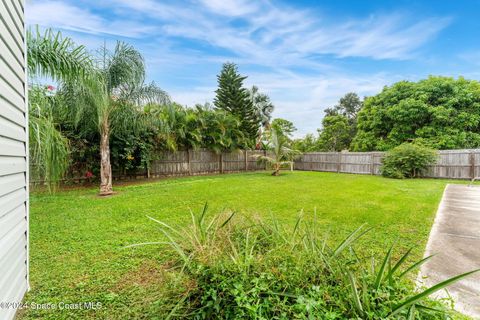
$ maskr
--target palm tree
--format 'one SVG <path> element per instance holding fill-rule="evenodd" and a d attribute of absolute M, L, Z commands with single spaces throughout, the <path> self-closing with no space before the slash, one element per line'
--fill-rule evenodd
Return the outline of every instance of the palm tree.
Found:
<path fill-rule="evenodd" d="M 274 106 L 269 97 L 269 96 L 263 93 L 259 92 L 258 87 L 254 86 L 249 90 L 249 96 L 256 111 L 258 119 L 262 122 L 259 130 L 257 139 L 256 144 L 257 150 L 261 144 L 261 141 L 263 133 L 262 130 L 267 130 L 269 129 L 271 117 L 274 110 Z"/>
<path fill-rule="evenodd" d="M 158 122 L 154 126 L 158 131 L 156 136 L 158 141 L 158 145 L 168 150 L 175 151 L 180 149 L 184 150 L 189 149 L 196 149 L 200 147 L 202 142 L 201 129 L 199 122 L 199 118 L 195 109 L 186 108 L 174 102 L 173 103 L 166 105 L 151 104 L 145 107 L 143 110 Z"/>
<path fill-rule="evenodd" d="M 100 195 L 109 195 L 113 193 L 112 180 L 112 171 L 110 159 L 110 136 L 113 130 L 126 130 L 133 127 L 139 123 L 139 113 L 131 112 L 135 108 L 140 111 L 142 106 L 154 103 L 163 105 L 170 104 L 170 99 L 167 93 L 159 88 L 153 83 L 145 85 L 145 63 L 142 55 L 132 46 L 123 42 L 117 42 L 114 51 L 110 51 L 104 46 L 99 50 L 99 54 L 96 60 L 96 70 L 93 82 L 88 87 L 76 86 L 74 81 L 63 87 L 63 94 L 68 97 L 71 104 L 70 109 L 78 122 L 84 117 L 94 115 L 93 119 L 88 119 L 95 123 L 100 136 Z"/>
<path fill-rule="evenodd" d="M 272 174 L 274 176 L 278 176 L 280 172 L 281 167 L 285 165 L 293 165 L 293 161 L 300 152 L 296 150 L 292 149 L 288 146 L 288 139 L 280 132 L 275 127 L 271 127 L 268 134 L 269 140 L 268 145 L 269 147 L 270 155 L 257 155 L 256 157 L 258 161 L 269 164 L 274 170 Z"/>
<path fill-rule="evenodd" d="M 35 165 L 33 173 L 45 181 L 50 190 L 57 185 L 59 181 L 64 175 L 67 169 L 69 150 L 68 140 L 60 132 L 52 114 L 53 106 L 59 103 L 54 94 L 49 93 L 47 87 L 34 84 L 37 78 L 50 79 L 60 84 L 71 81 L 84 84 L 88 82 L 93 69 L 92 61 L 84 46 L 76 46 L 70 38 L 64 38 L 60 32 L 54 32 L 49 28 L 41 34 L 37 26 L 33 32 L 31 28 L 27 32 L 27 69 L 29 81 L 29 141 L 31 162 Z"/>
<path fill-rule="evenodd" d="M 246 143 L 246 139 L 241 127 L 241 121 L 234 115 L 227 111 L 219 109 L 212 109 L 207 106 L 196 105 L 197 124 L 200 129 L 200 135 L 202 138 L 202 146 L 211 150 L 219 154 L 225 151 L 232 151 L 240 148 Z"/>

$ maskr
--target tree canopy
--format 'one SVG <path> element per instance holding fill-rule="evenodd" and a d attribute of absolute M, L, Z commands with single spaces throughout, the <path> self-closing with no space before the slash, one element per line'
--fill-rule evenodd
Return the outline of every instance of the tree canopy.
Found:
<path fill-rule="evenodd" d="M 467 80 L 461 77 L 457 79 L 446 77 L 432 77 L 416 82 L 402 81 L 384 89 L 378 95 L 367 98 L 358 116 L 357 133 L 352 143 L 352 147 L 354 151 L 388 150 L 407 141 L 414 141 L 436 149 L 477 148 L 480 144 L 480 82 L 472 80 Z"/>
<path fill-rule="evenodd" d="M 214 100 L 215 108 L 224 110 L 238 117 L 241 122 L 241 129 L 246 139 L 246 147 L 253 147 L 256 143 L 262 121 L 261 113 L 257 111 L 254 105 L 254 99 L 252 99 L 249 91 L 243 87 L 243 81 L 247 78 L 239 74 L 237 67 L 234 63 L 225 63 L 220 73 L 217 77 L 218 81 L 218 88 L 216 91 L 216 96 Z"/>
<path fill-rule="evenodd" d="M 276 118 L 271 122 L 271 127 L 276 130 L 276 131 L 279 135 L 283 136 L 289 140 L 292 138 L 293 134 L 297 129 L 291 121 L 284 119 L 280 118 Z"/>
<path fill-rule="evenodd" d="M 352 137 L 351 133 L 352 129 L 347 117 L 343 115 L 332 115 L 328 116 L 325 116 L 322 121 L 322 128 L 319 132 L 318 144 L 319 148 L 323 151 L 341 151 L 349 148 L 350 142 Z"/>
<path fill-rule="evenodd" d="M 325 115 L 322 120 L 322 127 L 318 130 L 318 138 L 311 134 L 306 135 L 303 139 L 296 139 L 293 144 L 300 150 L 304 152 L 323 151 L 341 151 L 350 148 L 350 144 L 356 133 L 357 116 L 364 103 L 356 93 L 350 92 L 341 97 L 335 106 L 325 109 Z"/>
<path fill-rule="evenodd" d="M 351 91 L 340 98 L 338 104 L 331 108 L 327 108 L 325 111 L 325 116 L 322 121 L 322 128 L 319 129 L 318 148 L 323 151 L 339 151 L 349 149 L 352 140 L 356 134 L 357 116 L 363 105 L 363 102 L 357 94 Z"/>
<path fill-rule="evenodd" d="M 361 109 L 363 105 L 363 102 L 357 94 L 353 92 L 349 92 L 339 99 L 338 104 L 331 108 L 327 108 L 325 111 L 326 116 L 342 115 L 352 120 L 356 119 L 358 113 Z"/>

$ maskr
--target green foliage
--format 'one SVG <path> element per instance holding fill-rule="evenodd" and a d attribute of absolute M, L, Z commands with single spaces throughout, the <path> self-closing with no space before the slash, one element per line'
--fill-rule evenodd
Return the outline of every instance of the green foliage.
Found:
<path fill-rule="evenodd" d="M 254 86 L 249 90 L 249 96 L 252 102 L 252 104 L 257 113 L 257 117 L 260 121 L 261 126 L 260 126 L 255 145 L 256 150 L 257 149 L 261 148 L 263 136 L 264 131 L 269 129 L 271 120 L 272 114 L 274 110 L 274 106 L 270 99 L 268 95 L 263 93 L 259 92 L 258 87 Z"/>
<path fill-rule="evenodd" d="M 104 131 L 127 131 L 136 130 L 135 126 L 143 124 L 134 109 L 140 110 L 140 107 L 149 103 L 166 104 L 170 102 L 168 95 L 153 83 L 145 84 L 145 65 L 143 57 L 134 47 L 123 42 L 118 42 L 112 52 L 105 47 L 98 49 L 96 60 L 96 71 L 98 75 L 95 83 L 86 88 L 79 88 L 73 83 L 66 83 L 59 92 L 69 104 L 69 117 L 74 120 L 77 125 L 83 122 L 91 122 L 95 123 L 100 133 Z M 79 126 L 79 131 L 83 128 Z"/>
<path fill-rule="evenodd" d="M 245 139 L 241 127 L 241 122 L 237 117 L 226 111 L 217 109 L 213 109 L 208 105 L 198 105 L 194 108 L 188 108 L 175 104 L 162 106 L 158 105 L 150 105 L 146 108 L 146 112 L 152 116 L 157 118 L 159 122 L 159 128 L 164 128 L 158 132 L 156 149 L 160 149 L 177 150 L 205 148 L 218 152 L 235 150 L 242 147 Z"/>
<path fill-rule="evenodd" d="M 290 140 L 286 132 L 281 130 L 283 128 L 273 123 L 269 131 L 267 131 L 266 135 L 268 139 L 265 145 L 266 149 L 270 151 L 270 154 L 266 155 L 256 155 L 257 161 L 265 163 L 271 166 L 274 170 L 272 175 L 276 176 L 279 175 L 282 166 L 289 166 L 293 165 L 293 159 L 300 154 L 297 150 L 290 148 Z M 280 122 L 284 124 L 286 122 Z"/>
<path fill-rule="evenodd" d="M 327 108 L 325 111 L 326 116 L 338 115 L 342 115 L 346 117 L 350 120 L 352 120 L 352 124 L 353 126 L 359 112 L 363 106 L 363 102 L 357 94 L 352 92 L 346 94 L 340 98 L 338 104 L 331 108 Z"/>
<path fill-rule="evenodd" d="M 237 66 L 233 63 L 225 63 L 218 77 L 218 88 L 216 91 L 216 96 L 214 100 L 214 104 L 216 108 L 227 111 L 237 117 L 241 122 L 241 129 L 246 139 L 246 147 L 253 147 L 256 143 L 257 138 L 262 120 L 261 116 L 254 105 L 253 101 L 248 90 L 243 87 L 243 81 L 247 78 L 238 74 Z"/>
<path fill-rule="evenodd" d="M 153 83 L 145 85 L 145 64 L 142 55 L 132 46 L 123 42 L 117 42 L 115 49 L 111 51 L 104 47 L 99 50 L 96 59 L 96 63 L 88 82 L 80 86 L 78 82 L 73 80 L 62 83 L 58 94 L 64 103 L 64 110 L 63 114 L 69 125 L 73 124 L 75 135 L 82 136 L 91 135 L 92 126 L 98 135 L 94 135 L 99 143 L 100 159 L 100 175 L 101 181 L 100 190 L 101 194 L 112 194 L 112 173 L 110 153 L 110 142 L 112 134 L 116 134 L 123 139 L 132 132 L 138 132 L 147 127 L 152 128 L 152 118 L 145 118 L 141 111 L 141 106 L 150 103 L 159 103 L 164 104 L 169 103 L 169 96 Z M 142 164 L 148 165 L 148 156 L 151 150 L 150 144 L 144 144 L 139 148 L 144 156 Z M 138 140 L 142 137 L 140 133 L 129 140 Z M 125 141 L 128 147 L 129 141 Z M 84 126 L 80 124 L 88 124 Z"/>
<path fill-rule="evenodd" d="M 351 137 L 351 129 L 348 118 L 342 115 L 331 115 L 329 116 L 325 116 L 322 121 L 322 128 L 319 132 L 318 144 L 319 148 L 323 151 L 340 151 L 348 149 L 350 143 Z"/>
<path fill-rule="evenodd" d="M 292 142 L 292 147 L 297 150 L 303 153 L 310 152 L 314 152 L 319 150 L 317 138 L 312 134 L 306 134 L 304 138 L 294 139 Z"/>
<path fill-rule="evenodd" d="M 53 111 L 58 102 L 55 96 L 48 94 L 48 89 L 42 86 L 32 86 L 29 93 L 29 151 L 30 161 L 32 164 L 30 172 L 32 179 L 44 181 L 50 191 L 54 191 L 60 181 L 64 176 L 68 166 L 69 154 L 70 150 L 68 141 L 63 135 L 53 117 Z"/>
<path fill-rule="evenodd" d="M 198 126 L 202 140 L 201 146 L 219 153 L 225 151 L 230 151 L 239 149 L 245 145 L 247 139 L 242 127 L 242 122 L 239 118 L 232 114 L 223 110 L 215 110 L 203 108 L 197 106 L 195 113 L 197 116 Z"/>
<path fill-rule="evenodd" d="M 381 170 L 383 176 L 394 178 L 413 178 L 421 175 L 423 171 L 436 162 L 437 158 L 437 152 L 430 148 L 410 143 L 405 143 L 387 152 L 386 156 L 383 158 Z"/>
<path fill-rule="evenodd" d="M 332 108 L 327 108 L 325 111 L 325 116 L 322 121 L 322 128 L 317 131 L 319 131 L 318 146 L 321 151 L 340 151 L 349 149 L 352 140 L 356 133 L 357 117 L 358 113 L 363 106 L 363 102 L 356 93 L 351 92 L 344 95 L 339 101 L 337 105 Z"/>
<path fill-rule="evenodd" d="M 85 47 L 76 45 L 70 38 L 62 36 L 60 32 L 55 33 L 50 29 L 46 29 L 42 34 L 37 26 L 35 30 L 29 29 L 26 34 L 27 40 L 27 64 L 29 80 L 29 153 L 32 166 L 31 175 L 33 179 L 42 180 L 47 184 L 49 190 L 53 191 L 59 182 L 64 176 L 68 167 L 70 149 L 69 142 L 64 136 L 60 127 L 60 123 L 56 117 L 56 110 L 65 106 L 64 100 L 60 99 L 50 90 L 45 86 L 36 84 L 36 78 L 49 78 L 61 84 L 74 81 L 78 85 L 84 85 L 91 82 L 91 77 L 93 69 L 93 62 Z"/>
<path fill-rule="evenodd" d="M 144 133 L 142 134 L 116 134 L 111 139 L 110 145 L 112 166 L 121 173 L 127 174 L 131 173 L 134 174 L 138 171 L 148 169 L 150 165 L 150 161 L 153 160 L 154 143 L 152 137 Z"/>
<path fill-rule="evenodd" d="M 293 134 L 297 129 L 291 121 L 284 119 L 281 118 L 277 118 L 273 120 L 271 124 L 271 128 L 275 129 L 278 134 L 284 137 L 289 140 L 291 140 Z"/>
<path fill-rule="evenodd" d="M 160 225 L 160 229 L 166 240 L 151 244 L 166 245 L 177 256 L 175 273 L 180 281 L 190 284 L 187 290 L 179 286 L 171 293 L 171 308 L 164 310 L 166 318 L 222 319 L 384 319 L 394 317 L 404 318 L 412 314 L 415 319 L 448 319 L 450 310 L 440 302 L 428 299 L 429 295 L 477 271 L 465 273 L 417 293 L 405 275 L 417 270 L 427 259 L 407 264 L 411 248 L 398 259 L 392 259 L 393 244 L 381 259 L 356 254 L 356 244 L 368 230 L 361 226 L 332 248 L 327 244 L 318 228 L 316 218 L 312 223 L 299 216 L 291 229 L 284 229 L 274 217 L 268 221 L 262 219 L 248 220 L 236 219 L 234 212 L 208 217 L 206 205 L 199 214 L 191 214 L 191 224 L 184 228 L 175 228 L 161 221 L 151 218 Z"/>
<path fill-rule="evenodd" d="M 326 151 L 340 151 L 350 149 L 351 142 L 356 133 L 357 115 L 363 106 L 363 102 L 356 93 L 351 92 L 344 95 L 335 106 L 325 110 L 325 115 L 322 121 L 322 127 L 318 131 L 318 138 L 310 134 L 303 139 L 296 139 L 295 144 L 299 150 L 303 152 Z"/>
<path fill-rule="evenodd" d="M 269 127 L 272 114 L 274 110 L 274 106 L 267 94 L 259 92 L 259 88 L 253 85 L 249 92 L 249 96 L 261 122 L 262 127 L 267 128 Z"/>
<path fill-rule="evenodd" d="M 61 32 L 55 32 L 51 29 L 46 29 L 42 34 L 37 25 L 36 30 L 28 29 L 26 34 L 27 38 L 27 62 L 28 74 L 30 78 L 36 77 L 43 78 L 47 77 L 59 82 L 72 81 L 76 82 L 83 81 L 91 78 L 93 67 L 93 62 L 86 48 L 75 44 L 71 39 L 62 35 Z"/>
<path fill-rule="evenodd" d="M 359 151 L 382 150 L 388 150 L 407 141 L 417 141 L 432 148 L 439 149 L 474 148 L 480 146 L 480 83 L 474 80 L 456 79 L 444 77 L 431 77 L 418 82 L 402 81 L 384 89 L 377 95 L 366 99 L 364 108 L 360 111 L 358 119 L 358 132 L 352 144 L 354 150 Z"/>

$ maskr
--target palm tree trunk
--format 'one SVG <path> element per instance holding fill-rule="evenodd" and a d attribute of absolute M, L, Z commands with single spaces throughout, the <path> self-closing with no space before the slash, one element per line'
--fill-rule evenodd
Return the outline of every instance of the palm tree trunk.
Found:
<path fill-rule="evenodd" d="M 274 164 L 274 172 L 271 174 L 274 176 L 278 176 L 280 171 L 280 167 L 282 167 L 277 163 L 278 164 Z"/>
<path fill-rule="evenodd" d="M 261 148 L 262 137 L 263 131 L 262 133 L 262 129 L 261 126 L 258 132 L 258 136 L 256 140 L 255 147 L 256 150 L 260 150 Z"/>
<path fill-rule="evenodd" d="M 109 136 L 110 134 L 109 129 L 109 125 L 106 120 L 102 125 L 101 131 L 100 133 L 101 137 L 100 142 L 100 151 L 101 161 L 100 176 L 101 180 L 100 189 L 100 195 L 104 196 L 106 195 L 110 195 L 113 193 L 112 180 L 112 170 L 110 160 Z"/>

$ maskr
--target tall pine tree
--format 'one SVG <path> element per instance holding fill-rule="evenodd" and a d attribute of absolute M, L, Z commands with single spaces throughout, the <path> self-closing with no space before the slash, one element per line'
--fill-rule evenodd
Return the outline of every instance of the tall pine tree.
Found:
<path fill-rule="evenodd" d="M 248 90 L 243 87 L 243 81 L 248 77 L 242 76 L 238 73 L 237 66 L 233 63 L 225 63 L 220 73 L 217 77 L 218 81 L 218 88 L 216 91 L 216 96 L 214 100 L 214 104 L 216 108 L 226 110 L 239 118 L 241 122 L 241 129 L 246 138 L 247 144 L 245 147 L 254 147 L 261 123 L 261 119 L 250 98 Z"/>

